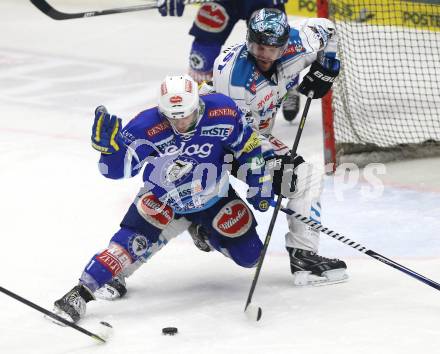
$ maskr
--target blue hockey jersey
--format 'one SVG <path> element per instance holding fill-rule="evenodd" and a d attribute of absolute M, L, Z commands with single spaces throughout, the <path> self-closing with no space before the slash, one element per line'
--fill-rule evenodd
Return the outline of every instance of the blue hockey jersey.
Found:
<path fill-rule="evenodd" d="M 135 176 L 146 166 L 143 174 L 144 188 L 145 192 L 152 192 L 159 200 L 173 208 L 176 213 L 184 214 L 207 209 L 229 190 L 229 171 L 233 156 L 242 165 L 248 164 L 250 170 L 245 173 L 245 179 L 250 186 L 257 186 L 269 178 L 263 170 L 264 162 L 258 135 L 246 122 L 233 100 L 222 94 L 212 94 L 200 97 L 199 119 L 193 134 L 189 135 L 176 134 L 166 118 L 161 115 L 156 107 L 141 112 L 122 129 L 121 134 L 125 145 L 116 153 L 111 155 L 101 155 L 99 167 L 102 174 L 108 178 L 117 179 Z"/>

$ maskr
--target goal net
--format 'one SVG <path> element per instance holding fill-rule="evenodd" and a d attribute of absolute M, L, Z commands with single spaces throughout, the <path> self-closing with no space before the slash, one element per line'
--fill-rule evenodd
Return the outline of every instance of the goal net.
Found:
<path fill-rule="evenodd" d="M 335 22 L 339 38 L 338 54 L 342 65 L 341 72 L 333 87 L 331 106 L 333 113 L 334 143 L 336 159 L 335 163 L 354 162 L 361 166 L 371 162 L 385 162 L 399 159 L 440 155 L 440 0 L 328 0 L 328 17 Z M 327 1 L 318 0 L 319 4 Z"/>

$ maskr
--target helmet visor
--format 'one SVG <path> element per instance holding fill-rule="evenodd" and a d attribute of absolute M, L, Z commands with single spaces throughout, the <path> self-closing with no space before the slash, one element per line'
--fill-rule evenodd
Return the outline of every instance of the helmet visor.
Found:
<path fill-rule="evenodd" d="M 174 131 L 180 134 L 183 134 L 192 132 L 195 128 L 197 122 L 198 114 L 198 109 L 196 109 L 189 115 L 185 117 L 181 118 L 172 118 L 165 116 L 171 125 Z"/>
<path fill-rule="evenodd" d="M 285 45 L 279 47 L 277 46 L 266 45 L 262 44 L 258 44 L 254 42 L 248 41 L 247 46 L 249 53 L 255 58 L 263 61 L 272 62 L 280 58 L 284 53 L 287 46 L 287 42 Z"/>

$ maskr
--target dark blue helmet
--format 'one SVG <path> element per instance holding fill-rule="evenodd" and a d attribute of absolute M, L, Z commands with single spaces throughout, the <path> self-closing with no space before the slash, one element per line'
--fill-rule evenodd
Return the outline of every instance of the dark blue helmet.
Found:
<path fill-rule="evenodd" d="M 278 47 L 287 47 L 288 40 L 289 38 L 290 28 L 286 14 L 278 9 L 270 8 L 265 8 L 256 11 L 252 14 L 248 24 L 247 40 L 247 44 L 253 43 Z"/>

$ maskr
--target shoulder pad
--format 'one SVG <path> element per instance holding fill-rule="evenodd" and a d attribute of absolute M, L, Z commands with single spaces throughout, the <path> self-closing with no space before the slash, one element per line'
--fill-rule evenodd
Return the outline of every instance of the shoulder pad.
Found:
<path fill-rule="evenodd" d="M 127 125 L 123 130 L 122 133 L 124 136 L 124 131 L 129 130 L 136 134 L 138 138 L 144 138 L 150 140 L 160 136 L 165 132 L 169 134 L 172 130 L 172 129 L 168 121 L 159 114 L 157 106 L 143 111 L 137 114 Z"/>

